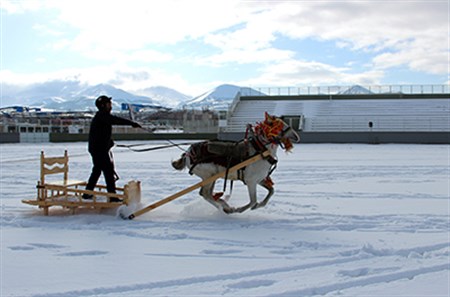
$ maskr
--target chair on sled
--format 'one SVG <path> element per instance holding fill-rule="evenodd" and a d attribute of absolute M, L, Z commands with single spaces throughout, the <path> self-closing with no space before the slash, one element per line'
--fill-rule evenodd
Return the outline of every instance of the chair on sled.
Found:
<path fill-rule="evenodd" d="M 134 200 L 140 200 L 140 181 L 131 181 L 122 188 L 118 186 L 117 193 L 110 193 L 106 192 L 106 186 L 102 185 L 97 185 L 93 191 L 84 189 L 87 183 L 86 181 L 72 180 L 68 179 L 69 165 L 69 158 L 66 149 L 64 155 L 59 157 L 46 157 L 42 150 L 40 160 L 40 179 L 37 183 L 37 200 L 22 200 L 23 203 L 38 206 L 44 210 L 44 215 L 48 215 L 50 206 L 61 206 L 69 209 L 74 213 L 77 208 L 81 207 L 98 209 L 107 208 L 113 208 L 124 204 L 128 205 L 130 202 L 130 194 L 131 192 Z M 82 199 L 82 194 L 88 194 L 92 195 L 92 199 Z M 122 200 L 119 202 L 111 202 L 110 199 L 114 197 Z M 51 178 L 52 175 L 62 175 L 62 179 Z"/>

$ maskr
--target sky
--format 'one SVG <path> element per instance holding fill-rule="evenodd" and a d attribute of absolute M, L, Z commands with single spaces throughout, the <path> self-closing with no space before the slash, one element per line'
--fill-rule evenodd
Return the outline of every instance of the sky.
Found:
<path fill-rule="evenodd" d="M 209 0 L 116 0 L 112 1 L 94 0 L 1 0 L 1 37 L 0 70 L 2 85 L 26 85 L 54 80 L 77 80 L 91 85 L 105 83 L 138 94 L 153 86 L 167 86 L 188 95 L 194 96 L 222 84 L 233 84 L 245 87 L 291 87 L 325 85 L 376 85 L 449 84 L 450 0 L 405 1 L 401 0 L 339 1 L 267 0 L 263 1 Z"/>

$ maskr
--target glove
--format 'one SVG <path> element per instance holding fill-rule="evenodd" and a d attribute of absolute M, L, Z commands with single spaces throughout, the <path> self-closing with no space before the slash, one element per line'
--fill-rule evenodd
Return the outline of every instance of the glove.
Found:
<path fill-rule="evenodd" d="M 134 128 L 142 128 L 142 127 L 139 123 L 135 122 L 132 124 L 133 129 Z"/>

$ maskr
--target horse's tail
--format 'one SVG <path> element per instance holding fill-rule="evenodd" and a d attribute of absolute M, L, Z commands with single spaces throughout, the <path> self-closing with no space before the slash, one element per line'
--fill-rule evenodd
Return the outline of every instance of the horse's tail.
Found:
<path fill-rule="evenodd" d="M 172 167 L 177 170 L 181 170 L 185 168 L 186 166 L 186 153 L 183 153 L 180 158 L 180 159 L 172 161 Z"/>

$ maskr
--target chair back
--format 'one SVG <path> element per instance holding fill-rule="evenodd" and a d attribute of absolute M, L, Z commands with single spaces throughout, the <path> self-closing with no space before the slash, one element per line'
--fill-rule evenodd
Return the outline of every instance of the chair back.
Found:
<path fill-rule="evenodd" d="M 44 152 L 45 151 L 41 151 L 40 166 L 40 181 L 41 185 L 45 185 L 46 181 L 46 176 L 56 174 L 63 174 L 64 182 L 67 182 L 68 179 L 69 161 L 67 150 L 64 151 L 64 156 L 60 157 L 45 157 Z"/>

